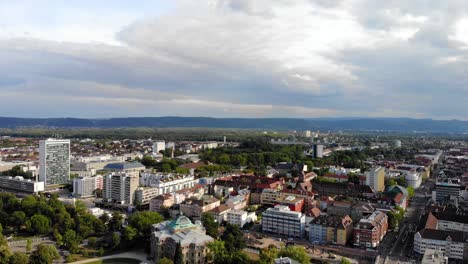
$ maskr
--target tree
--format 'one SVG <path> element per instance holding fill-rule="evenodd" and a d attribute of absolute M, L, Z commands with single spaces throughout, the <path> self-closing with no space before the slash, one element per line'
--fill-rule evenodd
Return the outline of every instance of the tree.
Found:
<path fill-rule="evenodd" d="M 225 243 L 226 251 L 231 252 L 242 250 L 245 246 L 245 241 L 244 236 L 242 232 L 239 228 L 238 226 L 234 225 L 227 224 L 226 229 L 221 238 Z"/>
<path fill-rule="evenodd" d="M 112 236 L 112 248 L 115 249 L 119 247 L 121 242 L 121 237 L 119 233 L 118 232 L 114 232 Z"/>
<path fill-rule="evenodd" d="M 125 241 L 130 242 L 134 241 L 134 240 L 138 235 L 138 230 L 130 226 L 126 226 L 124 230 L 123 235 Z"/>
<path fill-rule="evenodd" d="M 60 257 L 58 253 L 56 248 L 52 245 L 40 244 L 35 251 L 31 255 L 29 264 L 51 264 L 54 260 L 59 258 Z"/>
<path fill-rule="evenodd" d="M 273 263 L 274 259 L 276 259 L 278 256 L 278 250 L 275 246 L 271 246 L 269 247 L 261 250 L 260 257 L 260 264 L 268 264 Z"/>
<path fill-rule="evenodd" d="M 237 251 L 232 253 L 230 258 L 229 263 L 234 264 L 248 264 L 252 263 L 252 262 L 247 254 L 242 251 Z"/>
<path fill-rule="evenodd" d="M 89 237 L 88 240 L 88 244 L 91 248 L 95 248 L 97 244 L 97 238 L 95 237 Z"/>
<path fill-rule="evenodd" d="M 100 247 L 98 251 L 99 256 L 103 256 L 104 255 L 104 251 L 103 247 Z"/>
<path fill-rule="evenodd" d="M 159 264 L 173 264 L 175 263 L 171 260 L 165 257 L 161 259 L 160 258 Z"/>
<path fill-rule="evenodd" d="M 30 231 L 36 234 L 47 234 L 50 230 L 50 222 L 49 220 L 46 216 L 39 214 L 32 216 L 30 220 Z"/>
<path fill-rule="evenodd" d="M 397 185 L 397 181 L 394 179 L 390 179 L 387 184 L 387 185 L 392 186 Z"/>
<path fill-rule="evenodd" d="M 174 264 L 184 264 L 184 259 L 181 246 L 179 242 L 176 246 L 174 257 Z"/>
<path fill-rule="evenodd" d="M 159 213 L 150 211 L 146 211 L 142 212 L 138 212 L 134 214 L 131 215 L 128 220 L 130 226 L 134 228 L 140 232 L 144 237 L 148 238 L 151 231 L 151 226 L 154 224 L 160 223 L 164 220 L 163 218 Z"/>
<path fill-rule="evenodd" d="M 408 195 L 410 199 L 414 196 L 415 192 L 414 188 L 412 186 L 408 186 L 410 187 L 407 187 Z"/>
<path fill-rule="evenodd" d="M 206 234 L 216 239 L 218 238 L 219 234 L 218 230 L 219 226 L 219 224 L 217 223 L 211 213 L 204 213 L 202 216 L 202 223 L 206 230 Z"/>
<path fill-rule="evenodd" d="M 66 231 L 63 237 L 63 245 L 68 249 L 76 249 L 78 245 L 78 239 L 75 231 L 71 229 L 70 229 Z"/>
<path fill-rule="evenodd" d="M 0 262 L 1 264 L 5 264 L 8 263 L 9 257 L 10 259 L 11 252 L 9 248 L 8 243 L 5 237 L 1 234 L 0 235 Z"/>
<path fill-rule="evenodd" d="M 278 256 L 284 257 L 288 257 L 299 262 L 299 263 L 306 264 L 310 263 L 310 258 L 308 254 L 303 247 L 295 246 L 288 246 L 290 247 L 286 247 L 282 248 L 278 254 Z"/>
<path fill-rule="evenodd" d="M 9 264 L 28 264 L 29 262 L 29 256 L 27 254 L 20 252 L 16 252 L 10 257 L 9 262 Z"/>
<path fill-rule="evenodd" d="M 55 241 L 56 241 L 59 246 L 61 246 L 63 243 L 63 238 L 59 231 L 57 230 L 59 229 L 54 229 L 53 233 Z"/>
<path fill-rule="evenodd" d="M 343 257 L 340 262 L 340 264 L 352 264 L 352 262 L 348 259 L 344 257 Z"/>
<path fill-rule="evenodd" d="M 208 244 L 209 252 L 209 260 L 215 264 L 225 264 L 228 257 L 226 250 L 224 241 L 218 240 L 214 240 L 214 241 Z"/>
<path fill-rule="evenodd" d="M 11 217 L 11 223 L 19 230 L 21 226 L 25 223 L 26 219 L 26 214 L 22 211 L 14 211 Z"/>
<path fill-rule="evenodd" d="M 26 251 L 29 252 L 32 250 L 32 240 L 28 238 L 26 242 Z"/>
<path fill-rule="evenodd" d="M 113 212 L 112 214 L 112 218 L 109 220 L 108 225 L 109 231 L 119 231 L 122 229 L 123 221 L 123 217 L 120 213 L 116 212 Z"/>

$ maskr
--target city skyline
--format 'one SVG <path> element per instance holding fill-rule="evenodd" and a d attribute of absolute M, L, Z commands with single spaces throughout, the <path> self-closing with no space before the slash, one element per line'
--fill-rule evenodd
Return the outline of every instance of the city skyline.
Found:
<path fill-rule="evenodd" d="M 112 1 L 112 5 L 103 1 L 38 1 L 0 1 L 0 55 L 3 59 L 0 63 L 0 93 L 3 100 L 0 109 L 2 116 L 29 117 L 69 117 L 96 118 L 152 116 L 269 117 L 400 117 L 467 120 L 467 76 L 463 69 L 467 67 L 468 27 L 467 3 L 463 1 L 394 1 L 390 3 L 367 1 L 265 1 L 228 0 L 194 1 Z"/>

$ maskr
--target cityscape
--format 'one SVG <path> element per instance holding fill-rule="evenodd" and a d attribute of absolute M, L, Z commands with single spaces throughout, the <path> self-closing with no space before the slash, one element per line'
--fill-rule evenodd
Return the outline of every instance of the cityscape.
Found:
<path fill-rule="evenodd" d="M 92 0 L 70 1 L 44 0 L 0 1 L 0 212 L 0 264 L 420 264 L 468 264 L 468 13 L 468 0 L 402 0 L 383 1 L 365 0 Z"/>

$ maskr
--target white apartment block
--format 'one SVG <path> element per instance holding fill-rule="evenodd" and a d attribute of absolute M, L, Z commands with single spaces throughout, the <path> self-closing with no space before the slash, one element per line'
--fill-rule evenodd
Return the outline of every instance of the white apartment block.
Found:
<path fill-rule="evenodd" d="M 159 191 L 158 188 L 152 187 L 139 187 L 135 192 L 135 200 L 137 204 L 144 205 L 150 204 L 150 200 L 154 198 L 159 195 Z"/>
<path fill-rule="evenodd" d="M 73 192 L 75 197 L 78 198 L 83 198 L 92 197 L 95 195 L 96 185 L 96 177 L 80 177 L 73 179 Z"/>
<path fill-rule="evenodd" d="M 227 213 L 227 223 L 238 226 L 242 228 L 247 222 L 247 218 L 248 214 L 246 211 L 231 211 Z"/>
<path fill-rule="evenodd" d="M 103 182 L 103 197 L 104 201 L 112 203 L 121 204 L 133 204 L 135 196 L 135 191 L 138 187 L 139 183 L 139 179 L 138 176 L 128 174 L 124 173 L 112 173 L 105 176 Z"/>
<path fill-rule="evenodd" d="M 442 252 L 446 256 L 451 259 L 456 259 L 463 260 L 465 255 L 465 248 L 467 248 L 466 237 L 466 233 L 450 231 L 446 231 L 430 229 L 423 229 L 414 235 L 414 251 L 423 256 L 428 249 Z"/>
<path fill-rule="evenodd" d="M 40 167 L 39 180 L 44 183 L 46 187 L 50 185 L 67 184 L 70 178 L 70 140 L 50 139 L 45 140 L 41 140 L 39 144 L 39 151 Z"/>
<path fill-rule="evenodd" d="M 160 154 L 160 151 L 164 151 L 166 148 L 166 146 L 165 141 L 157 141 L 153 143 L 153 154 L 156 155 Z"/>
<path fill-rule="evenodd" d="M 141 186 L 157 188 L 159 195 L 170 193 L 180 190 L 194 187 L 197 183 L 197 181 L 193 175 L 182 175 L 169 173 L 141 173 L 140 184 Z"/>
<path fill-rule="evenodd" d="M 277 205 L 273 208 L 269 208 L 263 213 L 262 220 L 262 232 L 274 233 L 280 235 L 284 235 L 293 238 L 300 238 L 304 237 L 305 229 L 305 216 L 300 212 L 295 212 L 290 210 L 288 206 Z"/>

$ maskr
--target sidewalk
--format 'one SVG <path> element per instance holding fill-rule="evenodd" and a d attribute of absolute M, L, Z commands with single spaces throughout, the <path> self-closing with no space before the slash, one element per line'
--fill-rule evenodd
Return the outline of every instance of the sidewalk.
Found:
<path fill-rule="evenodd" d="M 146 259 L 147 255 L 144 251 L 133 251 L 129 252 L 126 252 L 118 254 L 101 257 L 97 258 L 93 258 L 85 260 L 74 262 L 71 264 L 82 264 L 91 262 L 99 260 L 102 260 L 116 258 L 128 258 L 140 260 L 143 263 L 153 264 L 154 263 L 152 260 L 148 260 Z"/>

